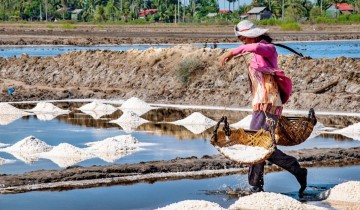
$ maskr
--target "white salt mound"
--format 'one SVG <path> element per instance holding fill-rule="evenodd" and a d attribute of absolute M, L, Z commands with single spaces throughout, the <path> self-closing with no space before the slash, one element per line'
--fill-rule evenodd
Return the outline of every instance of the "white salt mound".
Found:
<path fill-rule="evenodd" d="M 8 115 L 6 114 L 22 115 L 28 115 L 30 114 L 26 112 L 11 105 L 7 103 L 3 102 L 1 103 L 0 104 L 0 115 L 4 114 Z"/>
<path fill-rule="evenodd" d="M 45 102 L 39 102 L 34 108 L 29 111 L 35 112 L 48 113 L 68 113 L 69 111 L 70 110 L 65 110 L 60 108 L 56 106 L 51 103 Z"/>
<path fill-rule="evenodd" d="M 121 106 L 121 108 L 130 109 L 151 109 L 151 106 L 145 102 L 135 97 L 133 97 L 129 99 L 124 102 Z"/>
<path fill-rule="evenodd" d="M 288 209 L 295 210 L 322 210 L 326 208 L 323 208 L 304 204 L 290 197 L 281 194 L 266 192 L 258 192 L 260 193 L 255 193 L 245 197 L 241 197 L 233 204 L 228 208 L 231 210 L 237 209 L 266 210 L 290 210 Z"/>
<path fill-rule="evenodd" d="M 158 210 L 226 210 L 219 205 L 219 204 L 207 201 L 201 200 L 186 200 L 184 201 L 183 201 L 171 204 L 161 208 L 158 208 Z"/>
<path fill-rule="evenodd" d="M 150 105 L 143 101 L 135 97 L 133 97 L 127 100 L 121 105 L 120 109 L 125 112 L 127 111 L 131 111 L 135 113 L 140 116 L 149 111 L 152 109 L 153 109 Z"/>
<path fill-rule="evenodd" d="M 340 134 L 353 139 L 356 140 L 360 140 L 360 122 L 358 123 L 356 123 L 344 128 L 333 131 L 332 133 L 335 133 Z"/>
<path fill-rule="evenodd" d="M 179 125 L 202 125 L 200 124 L 207 125 L 215 125 L 216 123 L 215 121 L 205 116 L 198 112 L 194 112 L 189 116 L 181 120 L 178 120 L 172 123 Z"/>
<path fill-rule="evenodd" d="M 116 111 L 117 110 L 114 106 L 101 103 L 101 102 L 96 100 L 88 104 L 86 104 L 80 107 L 79 110 L 84 111 L 107 111 L 112 113 Z"/>
<path fill-rule="evenodd" d="M 144 119 L 140 117 L 135 113 L 131 111 L 125 111 L 121 117 L 115 120 L 110 121 L 110 123 L 115 123 L 122 127 L 126 132 L 131 132 L 136 129 L 136 128 L 142 124 L 149 122 L 149 121 Z"/>
<path fill-rule="evenodd" d="M 109 110 L 111 111 L 106 110 L 102 111 L 98 110 L 97 111 L 91 110 L 82 110 L 82 112 L 88 115 L 89 115 L 95 119 L 99 119 L 103 116 L 105 115 L 109 115 L 113 113 L 115 111 Z"/>
<path fill-rule="evenodd" d="M 0 147 L 4 147 L 10 145 L 8 144 L 0 143 Z"/>
<path fill-rule="evenodd" d="M 43 121 L 48 121 L 52 120 L 58 116 L 64 114 L 65 114 L 65 112 L 63 113 L 36 113 L 36 116 L 38 120 Z"/>
<path fill-rule="evenodd" d="M 107 162 L 113 162 L 124 156 L 128 155 L 140 149 L 138 142 L 135 138 L 129 135 L 125 135 L 121 136 L 118 136 L 105 139 L 101 141 L 95 142 L 90 142 L 85 144 L 91 147 L 86 148 L 87 151 L 102 159 Z"/>
<path fill-rule="evenodd" d="M 62 143 L 52 149 L 51 151 L 39 154 L 39 157 L 45 158 L 49 159 L 55 163 L 59 166 L 64 168 L 75 164 L 82 161 L 89 159 L 94 157 L 94 156 L 85 150 L 74 146 L 70 144 L 66 143 Z"/>
<path fill-rule="evenodd" d="M 0 114 L 0 125 L 7 125 L 17 120 L 18 119 L 23 117 L 24 116 L 26 115 L 20 114 Z"/>
<path fill-rule="evenodd" d="M 272 150 L 268 150 L 262 147 L 256 146 L 249 146 L 240 144 L 236 144 L 228 147 L 221 147 L 223 148 L 217 147 L 217 148 L 223 155 L 230 159 L 238 162 L 247 163 L 251 163 L 256 162 L 262 159 L 267 155 L 272 152 Z"/>
<path fill-rule="evenodd" d="M 325 200 L 328 201 L 338 201 L 343 202 L 360 203 L 360 181 L 348 181 L 350 182 L 345 182 L 341 184 L 337 185 L 329 190 L 329 197 Z"/>
<path fill-rule="evenodd" d="M 3 148 L 0 149 L 0 151 L 11 152 L 16 152 L 35 153 L 39 153 L 48 151 L 52 149 L 52 146 L 49 145 L 33 136 L 29 136 L 9 147 Z"/>
<path fill-rule="evenodd" d="M 181 125 L 183 126 L 194 134 L 199 134 L 212 127 L 214 125 L 209 125 L 210 124 L 206 125 Z"/>
<path fill-rule="evenodd" d="M 238 122 L 230 125 L 230 126 L 235 128 L 237 129 L 241 128 L 246 129 L 250 129 L 250 124 L 252 119 L 252 115 L 249 115 L 247 116 Z"/>
<path fill-rule="evenodd" d="M 12 160 L 8 159 L 0 158 L 0 165 L 10 164 L 16 162 L 16 160 Z"/>

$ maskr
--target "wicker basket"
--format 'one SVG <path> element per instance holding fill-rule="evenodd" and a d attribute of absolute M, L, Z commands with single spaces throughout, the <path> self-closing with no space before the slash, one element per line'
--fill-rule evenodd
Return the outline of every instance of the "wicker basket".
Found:
<path fill-rule="evenodd" d="M 258 131 L 251 131 L 242 129 L 230 130 L 227 121 L 226 117 L 223 117 L 218 123 L 215 129 L 214 134 L 211 139 L 211 144 L 214 145 L 216 149 L 220 152 L 227 158 L 240 163 L 247 164 L 256 164 L 265 161 L 272 153 L 275 149 L 275 140 L 271 132 L 262 129 Z M 265 148 L 268 152 L 263 156 L 255 161 L 248 162 L 240 161 L 228 156 L 222 152 L 221 148 L 226 147 L 230 147 L 237 144 L 255 147 L 256 146 Z M 219 125 L 223 120 L 225 124 L 223 130 L 218 130 Z"/>
<path fill-rule="evenodd" d="M 287 117 L 281 116 L 278 122 L 275 132 L 276 145 L 289 146 L 293 146 L 302 143 L 310 136 L 317 121 L 314 110 L 310 108 L 309 112 L 308 117 Z"/>
<path fill-rule="evenodd" d="M 221 148 L 225 147 L 229 147 L 234 145 L 239 144 L 250 146 L 257 146 L 262 147 L 269 151 L 269 153 L 256 162 L 240 162 L 247 164 L 256 164 L 265 161 L 272 153 L 275 149 L 275 145 L 293 146 L 301 143 L 305 141 L 310 135 L 317 121 L 316 119 L 314 110 L 310 109 L 308 117 L 287 117 L 281 116 L 275 129 L 275 133 L 270 131 L 266 131 L 262 129 L 257 131 L 240 129 L 230 130 L 228 122 L 226 116 L 222 117 L 216 126 L 212 137 L 210 142 L 221 152 Z M 219 126 L 221 122 L 224 122 L 223 130 L 218 130 Z M 239 162 L 239 161 L 225 155 L 229 159 Z"/>

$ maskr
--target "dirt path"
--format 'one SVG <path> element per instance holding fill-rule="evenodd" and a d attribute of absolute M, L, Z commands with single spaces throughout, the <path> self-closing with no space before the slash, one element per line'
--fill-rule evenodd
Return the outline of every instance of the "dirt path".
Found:
<path fill-rule="evenodd" d="M 0 193 L 4 194 L 11 193 L 18 193 L 37 190 L 58 190 L 94 187 L 96 186 L 129 184 L 141 182 L 154 182 L 164 180 L 173 180 L 187 178 L 204 178 L 239 173 L 247 173 L 247 166 L 236 163 L 224 158 L 223 156 L 216 155 L 214 156 L 205 156 L 201 158 L 194 157 L 184 158 L 178 158 L 167 161 L 157 161 L 143 162 L 135 164 L 127 164 L 103 166 L 79 167 L 72 167 L 62 170 L 43 170 L 28 172 L 23 174 L 3 175 L 0 176 Z M 305 149 L 285 152 L 297 158 L 302 166 L 309 167 L 316 167 L 358 165 L 360 164 L 360 147 L 341 149 L 337 148 L 331 149 Z M 267 172 L 277 171 L 282 169 L 274 165 L 267 164 L 266 168 Z"/>
<path fill-rule="evenodd" d="M 132 25 L 106 25 L 76 24 L 74 29 L 63 29 L 61 24 L 37 24 L 33 23 L 29 24 L 10 24 L 2 23 L 0 26 L 0 45 L 77 45 L 81 46 L 100 45 L 140 44 L 164 44 L 168 43 L 175 44 L 206 43 L 219 43 L 238 42 L 237 38 L 233 35 L 233 25 L 186 25 L 164 24 Z M 276 41 L 303 41 L 326 40 L 349 40 L 360 39 L 360 27 L 352 25 L 340 25 L 307 24 L 301 25 L 302 31 L 283 31 L 277 26 L 266 26 L 275 40 Z"/>

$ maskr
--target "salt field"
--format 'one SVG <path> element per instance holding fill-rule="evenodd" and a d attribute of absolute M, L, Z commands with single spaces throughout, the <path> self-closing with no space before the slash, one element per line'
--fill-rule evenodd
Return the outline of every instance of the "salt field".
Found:
<path fill-rule="evenodd" d="M 30 56 L 54 56 L 68 52 L 74 51 L 87 50 L 106 50 L 123 51 L 135 49 L 141 50 L 145 50 L 151 48 L 168 48 L 174 46 L 170 44 L 168 45 L 131 45 L 109 46 L 32 46 L 10 47 L 4 46 L 0 48 L 0 57 L 18 57 L 23 54 L 27 54 Z M 315 58 L 333 58 L 346 55 L 347 57 L 360 58 L 360 46 L 359 41 L 355 40 L 356 41 L 346 41 L 306 42 L 290 42 L 282 43 L 288 46 L 307 56 Z M 233 44 L 218 44 L 218 48 L 228 49 L 236 47 L 240 44 L 235 43 Z M 292 54 L 288 51 L 279 47 L 277 47 L 279 54 L 283 55 Z M 197 46 L 202 47 L 202 44 L 198 43 Z"/>
<path fill-rule="evenodd" d="M 51 119 L 45 120 L 30 112 L 8 123 L 0 125 L 0 170 L 2 174 L 17 174 L 38 170 L 62 169 L 71 166 L 88 166 L 146 162 L 156 160 L 169 160 L 181 157 L 202 156 L 219 154 L 218 150 L 210 144 L 210 138 L 215 124 L 225 112 L 221 108 L 189 107 L 185 108 L 160 104 L 149 104 L 140 100 L 131 99 L 131 101 L 81 101 L 71 102 L 65 101 L 22 103 L 10 103 L 1 105 L 9 108 L 14 112 L 22 114 L 32 111 L 38 113 L 45 113 L 54 110 L 66 110 Z M 248 187 L 246 175 L 226 175 L 213 178 L 195 179 L 184 179 L 151 183 L 141 183 L 124 186 L 99 187 L 57 192 L 44 191 L 10 195 L 0 195 L 0 206 L 6 209 L 83 209 L 97 209 L 104 205 L 108 209 L 175 209 L 180 207 L 230 209 L 236 205 L 237 199 L 224 192 L 229 187 L 233 189 Z M 347 148 L 360 146 L 359 127 L 360 117 L 346 112 L 344 117 L 330 114 L 317 114 L 319 125 L 315 128 L 316 134 L 300 145 L 289 147 L 278 147 L 285 151 L 307 148 Z M 360 181 L 359 173 L 360 167 L 356 166 L 309 168 L 308 190 L 320 192 L 347 181 Z M 297 196 L 298 185 L 295 179 L 288 172 L 272 172 L 265 175 L 265 191 L 274 193 L 272 197 L 276 198 L 293 199 L 287 204 L 303 208 Z M 232 128 L 249 127 L 249 111 L 234 110 L 225 111 Z M 314 209 L 332 209 L 331 203 L 314 199 L 309 201 L 304 205 L 314 206 Z M 99 117 L 91 115 L 85 111 L 106 111 L 111 110 Z M 129 108 L 142 109 L 142 113 L 137 114 Z M 336 194 L 329 198 L 337 199 L 342 198 Z M 284 179 L 288 180 L 286 185 L 279 184 Z M 319 191 L 319 185 L 326 187 Z M 340 186 L 337 190 L 348 189 Z M 0 119 L 7 114 L 1 113 Z M 68 204 L 61 202 L 65 198 Z M 190 128 L 191 125 L 200 127 Z"/>

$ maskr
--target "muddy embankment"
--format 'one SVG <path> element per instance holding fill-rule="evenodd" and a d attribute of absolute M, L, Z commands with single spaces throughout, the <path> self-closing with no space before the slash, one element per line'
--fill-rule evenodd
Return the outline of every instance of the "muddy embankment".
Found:
<path fill-rule="evenodd" d="M 224 158 L 223 156 L 215 155 L 212 156 L 181 158 L 165 161 L 158 161 L 142 162 L 135 164 L 127 164 L 103 166 L 79 167 L 72 167 L 62 170 L 42 170 L 29 172 L 22 174 L 4 175 L 0 175 L 0 193 L 4 194 L 11 193 L 17 193 L 38 190 L 59 190 L 100 186 L 122 184 L 129 184 L 141 182 L 152 182 L 164 180 L 172 180 L 186 178 L 202 178 L 220 176 L 228 174 L 243 173 L 247 173 L 247 166 L 236 163 Z M 293 151 L 287 151 L 286 153 L 291 154 L 298 159 L 301 165 L 307 167 L 312 167 L 360 165 L 360 147 L 342 149 L 338 148 L 330 149 L 305 149 Z M 266 168 L 267 172 L 282 170 L 278 166 L 267 163 Z"/>
<path fill-rule="evenodd" d="M 204 105 L 217 105 L 231 107 L 250 107 L 250 98 L 248 78 L 245 70 L 247 65 L 242 57 L 236 58 L 224 67 L 219 66 L 219 59 L 226 50 L 220 49 L 198 48 L 188 45 L 164 49 L 149 49 L 144 51 L 132 50 L 119 52 L 109 51 L 78 51 L 52 57 L 31 57 L 24 55 L 19 58 L 0 58 L 0 101 L 15 101 L 80 98 L 118 98 L 125 99 L 135 96 L 147 102 Z M 295 109 L 308 109 L 313 106 L 317 111 L 322 110 L 360 112 L 360 59 L 339 57 L 332 59 L 316 59 L 304 58 L 293 55 L 279 56 L 279 67 L 285 71 L 292 79 L 294 84 L 292 97 L 285 107 Z M 10 87 L 16 87 L 15 95 L 7 95 L 6 90 Z"/>

